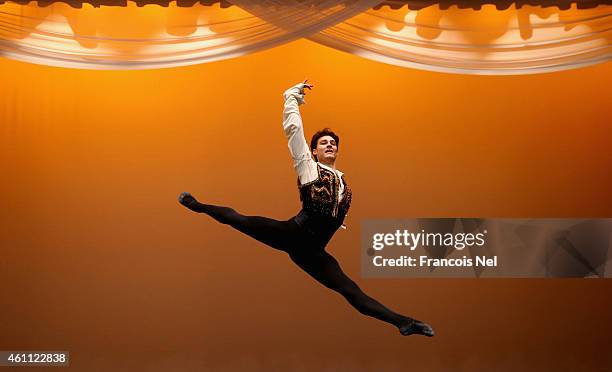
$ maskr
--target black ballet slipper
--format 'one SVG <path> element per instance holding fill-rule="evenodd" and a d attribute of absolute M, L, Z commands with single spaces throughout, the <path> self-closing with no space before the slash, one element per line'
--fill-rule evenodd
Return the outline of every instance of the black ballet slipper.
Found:
<path fill-rule="evenodd" d="M 179 203 L 191 210 L 197 212 L 198 212 L 197 207 L 199 203 L 198 202 L 191 194 L 187 192 L 184 192 L 179 195 L 178 199 Z"/>
<path fill-rule="evenodd" d="M 423 322 L 413 319 L 409 319 L 407 323 L 399 327 L 399 330 L 402 335 L 406 336 L 414 334 L 418 334 L 423 335 L 430 337 L 434 337 L 434 332 L 431 326 Z"/>

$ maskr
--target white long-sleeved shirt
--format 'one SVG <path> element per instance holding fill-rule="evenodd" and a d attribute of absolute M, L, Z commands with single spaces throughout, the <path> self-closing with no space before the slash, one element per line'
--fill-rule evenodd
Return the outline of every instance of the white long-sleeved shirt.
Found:
<path fill-rule="evenodd" d="M 299 105 L 305 103 L 304 98 L 304 83 L 299 83 L 284 92 L 283 128 L 288 141 L 289 151 L 293 160 L 295 170 L 298 175 L 301 184 L 305 184 L 313 181 L 318 178 L 317 162 L 312 158 L 310 149 L 305 138 L 302 120 L 299 109 Z M 335 173 L 340 180 L 339 201 L 343 196 L 345 187 L 342 178 L 343 172 L 334 169 L 322 163 L 318 163 L 322 167 Z"/>

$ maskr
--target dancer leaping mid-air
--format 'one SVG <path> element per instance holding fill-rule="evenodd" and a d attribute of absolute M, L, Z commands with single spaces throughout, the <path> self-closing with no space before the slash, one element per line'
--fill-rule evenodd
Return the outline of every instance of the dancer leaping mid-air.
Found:
<path fill-rule="evenodd" d="M 286 221 L 281 221 L 259 216 L 245 216 L 228 207 L 199 203 L 190 193 L 182 193 L 179 198 L 179 202 L 192 211 L 207 214 L 219 222 L 230 226 L 273 248 L 287 253 L 293 262 L 321 284 L 339 293 L 355 308 L 362 314 L 373 317 L 396 326 L 402 335 L 420 334 L 432 337 L 434 334 L 433 329 L 427 324 L 394 312 L 364 293 L 342 270 L 335 258 L 325 251 L 325 247 L 339 227 L 343 226 L 343 222 L 350 205 L 352 193 L 344 178 L 343 173 L 336 169 L 335 164 L 338 153 L 339 137 L 328 128 L 321 130 L 314 134 L 309 148 L 305 139 L 303 127 L 298 105 L 304 103 L 304 89 L 312 89 L 306 80 L 285 91 L 284 96 L 283 129 L 288 140 L 289 148 L 298 176 L 298 186 L 302 207 L 301 211 L 294 217 Z"/>

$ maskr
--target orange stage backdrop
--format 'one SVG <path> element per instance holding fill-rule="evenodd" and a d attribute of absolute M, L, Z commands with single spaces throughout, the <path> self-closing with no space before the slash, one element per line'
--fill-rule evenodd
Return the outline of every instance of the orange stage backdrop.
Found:
<path fill-rule="evenodd" d="M 599 370 L 612 364 L 608 348 L 611 332 L 612 282 L 605 280 L 360 279 L 358 256 L 360 219 L 378 217 L 611 217 L 612 213 L 612 92 L 612 63 L 553 74 L 505 77 L 451 75 L 400 68 L 366 60 L 301 40 L 275 49 L 227 61 L 175 69 L 140 71 L 93 71 L 60 69 L 0 59 L 0 195 L 2 206 L 0 214 L 0 350 L 70 350 L 73 370 L 81 371 L 312 370 L 421 370 L 436 371 Z M 339 231 L 328 248 L 364 289 L 390 307 L 431 323 L 437 332 L 436 338 L 402 337 L 391 327 L 358 314 L 339 296 L 319 285 L 291 264 L 287 257 L 203 216 L 188 213 L 175 202 L 180 191 L 188 191 L 208 202 L 230 205 L 242 212 L 286 219 L 299 210 L 296 182 L 281 126 L 282 90 L 306 77 L 316 85 L 302 109 L 307 135 L 326 125 L 341 133 L 339 168 L 345 172 L 355 194 L 347 231 Z"/>

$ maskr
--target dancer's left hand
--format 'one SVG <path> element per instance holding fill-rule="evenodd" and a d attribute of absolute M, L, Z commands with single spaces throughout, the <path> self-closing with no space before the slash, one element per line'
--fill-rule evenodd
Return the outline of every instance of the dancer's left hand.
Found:
<path fill-rule="evenodd" d="M 308 82 L 308 79 L 306 79 L 301 83 L 303 84 L 303 88 L 306 88 L 310 90 L 312 89 L 314 85 L 306 83 Z"/>

